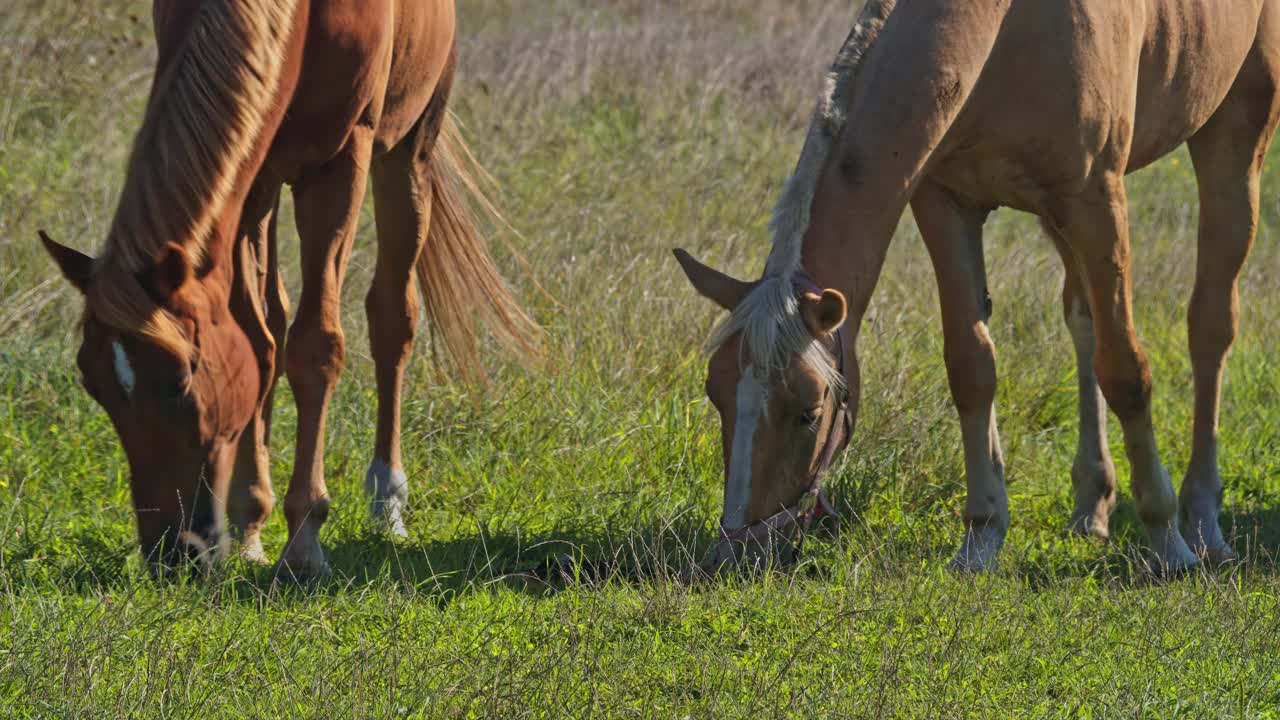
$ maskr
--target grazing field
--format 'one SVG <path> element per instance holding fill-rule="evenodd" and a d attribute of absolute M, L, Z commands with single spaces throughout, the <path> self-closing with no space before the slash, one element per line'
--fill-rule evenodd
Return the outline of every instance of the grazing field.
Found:
<path fill-rule="evenodd" d="M 799 567 L 685 588 L 673 576 L 712 545 L 722 486 L 718 418 L 702 396 L 702 343 L 717 314 L 685 282 L 668 250 L 678 245 L 739 276 L 755 276 L 768 253 L 767 213 L 797 155 L 820 72 L 853 22 L 857 3 L 779 0 L 465 0 L 456 107 L 479 157 L 496 178 L 513 233 L 494 233 L 500 263 L 552 337 L 546 369 L 527 373 L 493 354 L 487 388 L 465 388 L 430 370 L 425 332 L 405 395 L 405 464 L 411 480 L 408 540 L 388 541 L 369 524 L 360 486 L 371 453 L 376 399 L 362 303 L 373 265 L 373 220 L 366 211 L 345 289 L 349 362 L 329 422 L 327 464 L 335 508 L 322 536 L 335 576 L 305 587 L 272 582 L 270 570 L 233 561 L 209 579 L 150 581 L 136 552 L 126 464 L 107 418 L 79 387 L 73 361 L 80 303 L 39 248 L 36 229 L 84 250 L 103 241 L 151 77 L 150 8 L 137 0 L 8 0 L 0 6 L 0 717 L 692 717 L 696 718 L 865 717 L 1280 718 L 1280 374 L 1273 362 L 1280 349 L 1280 159 L 1269 165 L 1259 239 L 1242 282 L 1243 322 L 1228 374 L 1222 422 L 1226 530 L 1245 560 L 1234 568 L 1161 585 L 1146 575 L 1117 427 L 1112 446 L 1124 491 L 1107 546 L 1065 536 L 1076 420 L 1074 362 L 1059 306 L 1060 264 L 1032 218 L 1003 210 L 990 221 L 987 245 L 1002 382 L 998 399 L 1014 520 L 998 574 L 970 580 L 943 569 L 959 538 L 963 475 L 958 426 L 949 402 L 932 272 L 912 220 L 904 217 L 860 343 L 865 388 L 857 436 L 831 478 L 832 497 L 848 521 L 840 537 L 816 538 Z M 1177 480 L 1188 461 L 1191 405 L 1184 313 L 1194 268 L 1197 188 L 1182 151 L 1130 179 L 1138 324 L 1156 372 L 1156 426 L 1169 469 Z M 579 576 L 549 588 L 516 585 L 501 576 L 565 554 L 588 560 Z M 291 468 L 295 413 L 286 385 L 279 395 L 273 466 L 279 498 Z M 297 288 L 297 242 L 286 212 L 281 239 L 292 293 Z M 279 510 L 263 535 L 273 558 L 286 538 Z"/>

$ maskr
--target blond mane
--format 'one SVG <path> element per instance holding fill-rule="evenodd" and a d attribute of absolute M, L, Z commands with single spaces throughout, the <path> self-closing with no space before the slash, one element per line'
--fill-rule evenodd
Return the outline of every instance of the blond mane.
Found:
<path fill-rule="evenodd" d="M 846 40 L 824 76 L 823 89 L 812 117 L 796 169 L 786 182 L 771 217 L 772 246 L 763 279 L 713 332 L 708 344 L 709 350 L 716 350 L 737 333 L 742 333 L 753 364 L 763 372 L 786 367 L 792 353 L 798 353 L 807 364 L 824 375 L 829 383 L 839 385 L 845 381 L 829 361 L 830 354 L 811 334 L 801 317 L 793 281 L 802 267 L 801 246 L 810 221 L 810 209 L 820 174 L 832 149 L 846 127 L 848 106 L 861 60 L 876 38 L 895 5 L 897 0 L 868 0 Z"/>
<path fill-rule="evenodd" d="M 151 265 L 169 241 L 183 246 L 194 265 L 200 266 L 213 228 L 239 172 L 257 143 L 279 84 L 286 46 L 292 31 L 296 0 L 202 1 L 183 46 L 153 88 L 142 128 L 135 138 L 118 207 L 89 288 L 87 308 L 97 319 L 117 329 L 142 335 L 180 354 L 189 354 L 192 347 L 174 318 L 149 297 L 136 275 Z"/>

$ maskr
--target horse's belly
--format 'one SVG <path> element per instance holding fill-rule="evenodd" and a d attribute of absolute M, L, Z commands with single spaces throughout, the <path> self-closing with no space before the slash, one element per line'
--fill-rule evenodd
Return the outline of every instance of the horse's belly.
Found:
<path fill-rule="evenodd" d="M 1223 101 L 1255 40 L 1262 0 L 1149 0 L 1150 14 L 1139 67 L 1133 138 L 1128 170 L 1132 171 L 1152 162 L 1182 143 L 1204 125 Z"/>
<path fill-rule="evenodd" d="M 1019 152 L 1008 152 L 1001 148 L 981 146 L 948 154 L 931 169 L 930 178 L 976 205 L 992 207 L 1002 206 L 1040 214 L 1046 192 L 1053 189 L 1070 194 L 1078 190 L 1081 182 L 1073 177 L 1055 187 L 1056 181 L 1045 179 L 1056 174 L 1055 170 L 1046 169 L 1042 163 L 1031 162 Z"/>
<path fill-rule="evenodd" d="M 929 172 L 935 180 L 978 203 L 1042 212 L 1047 197 L 1076 194 L 1086 188 L 1099 169 L 1135 170 L 1162 156 L 1194 134 L 1221 105 L 1254 42 L 1262 0 L 1148 0 L 1148 6 L 1051 4 L 1036 2 L 1016 6 L 1005 24 L 1010 31 L 997 42 L 987 66 L 965 108 L 940 147 Z M 1080 16 L 1079 8 L 1086 8 L 1093 14 Z M 1104 30 L 1117 31 L 1119 36 L 1106 36 Z M 1125 35 L 1125 24 L 1136 32 Z"/>

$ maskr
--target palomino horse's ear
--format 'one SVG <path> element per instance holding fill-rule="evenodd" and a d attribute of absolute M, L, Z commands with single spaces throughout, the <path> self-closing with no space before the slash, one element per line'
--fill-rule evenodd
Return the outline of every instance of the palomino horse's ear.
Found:
<path fill-rule="evenodd" d="M 823 337 L 831 334 L 842 325 L 846 318 L 847 312 L 847 303 L 845 298 L 840 292 L 830 289 L 825 289 L 821 296 L 814 293 L 806 293 L 800 298 L 801 314 L 806 325 L 815 337 Z"/>
<path fill-rule="evenodd" d="M 92 272 L 93 258 L 71 248 L 61 245 L 52 239 L 41 229 L 38 234 L 46 250 L 51 256 L 67 280 L 82 293 L 86 292 L 89 280 Z"/>
<path fill-rule="evenodd" d="M 718 304 L 724 309 L 732 311 L 753 288 L 754 284 L 738 280 L 702 264 L 682 249 L 675 249 L 673 252 L 684 272 L 698 293 Z"/>
<path fill-rule="evenodd" d="M 149 275 L 148 282 L 148 290 L 153 294 L 153 298 L 162 302 L 168 300 L 190 280 L 193 274 L 192 265 L 186 252 L 178 244 L 170 242 L 161 250 Z"/>

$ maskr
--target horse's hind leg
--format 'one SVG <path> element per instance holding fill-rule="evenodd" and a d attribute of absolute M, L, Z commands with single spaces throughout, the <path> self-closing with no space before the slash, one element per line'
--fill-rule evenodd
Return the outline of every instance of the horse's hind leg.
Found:
<path fill-rule="evenodd" d="M 412 279 L 417 259 L 428 236 L 432 194 L 426 167 L 442 120 L 445 94 L 437 92 L 414 131 L 374 164 L 372 173 L 375 201 L 378 243 L 376 269 L 365 303 L 378 392 L 378 408 L 374 456 L 365 478 L 365 491 L 371 501 L 373 518 L 384 522 L 391 533 L 398 536 L 406 535 L 401 513 L 407 497 L 408 483 L 402 464 L 400 439 L 402 378 L 412 350 L 419 308 Z"/>
<path fill-rule="evenodd" d="M 926 179 L 917 190 L 910 205 L 931 256 L 939 288 L 945 340 L 944 354 L 953 401 L 959 414 L 963 441 L 967 492 L 964 511 L 965 537 L 950 567 L 964 571 L 990 571 L 996 568 L 997 556 L 1010 524 L 1002 455 L 995 417 L 996 370 L 994 346 L 986 329 L 990 313 L 982 245 L 982 225 L 988 212 L 964 205 L 948 191 Z"/>
<path fill-rule="evenodd" d="M 1065 275 L 1062 297 L 1064 316 L 1074 347 L 1077 367 L 1079 425 L 1077 447 L 1071 473 L 1074 497 L 1074 509 L 1068 525 L 1070 530 L 1081 535 L 1090 535 L 1106 540 L 1109 536 L 1109 518 L 1116 502 L 1116 474 L 1108 446 L 1106 406 L 1094 370 L 1095 341 L 1093 323 L 1086 292 L 1076 260 L 1065 241 L 1047 221 L 1043 225 L 1063 260 Z"/>
<path fill-rule="evenodd" d="M 1096 339 L 1094 365 L 1098 382 L 1109 405 L 1122 423 L 1127 454 L 1132 470 L 1132 490 L 1137 511 L 1145 527 L 1159 571 L 1175 573 L 1198 563 L 1176 528 L 1177 500 L 1168 474 L 1160 458 L 1151 418 L 1151 373 L 1133 327 L 1127 201 L 1120 173 L 1103 170 L 1082 194 L 1054 202 L 1054 226 L 1068 245 L 1085 281 Z"/>
<path fill-rule="evenodd" d="M 1223 485 L 1218 465 L 1217 442 L 1220 391 L 1226 357 L 1235 335 L 1239 311 L 1237 279 L 1255 236 L 1259 213 L 1259 178 L 1263 160 L 1277 121 L 1277 81 L 1280 77 L 1280 67 L 1270 67 L 1256 52 L 1246 65 L 1224 104 L 1188 144 L 1200 189 L 1200 219 L 1196 279 L 1188 314 L 1188 327 L 1195 388 L 1192 454 L 1180 495 L 1185 537 L 1192 549 L 1214 564 L 1235 558 L 1218 524 Z"/>

